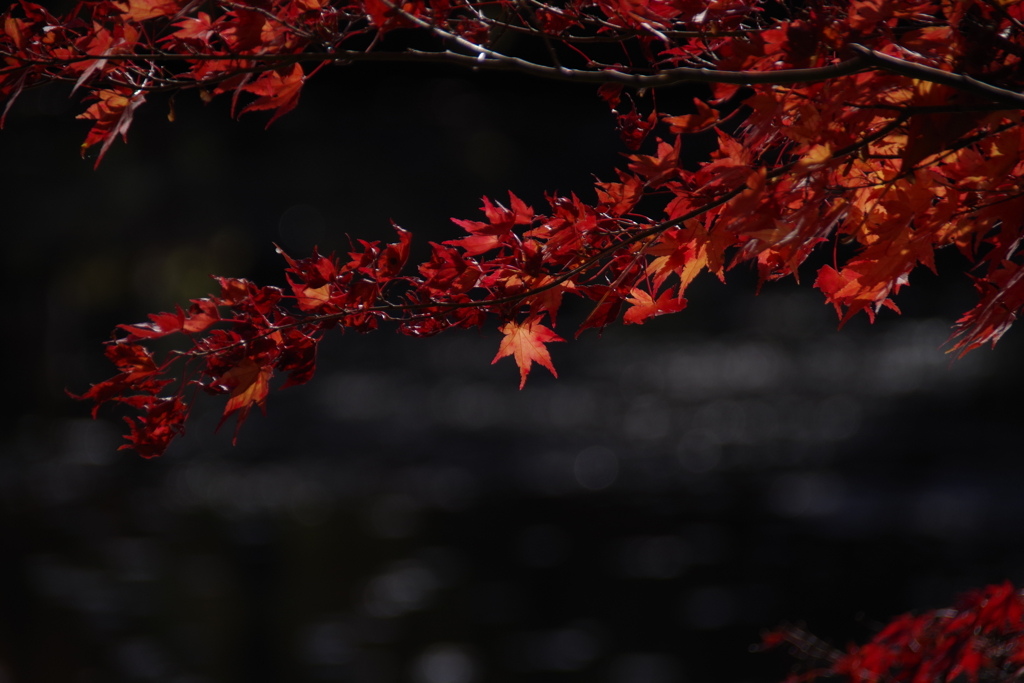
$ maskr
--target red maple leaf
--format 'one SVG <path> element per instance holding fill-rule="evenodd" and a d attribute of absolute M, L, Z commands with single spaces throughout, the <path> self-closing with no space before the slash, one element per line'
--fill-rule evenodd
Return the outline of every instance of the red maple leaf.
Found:
<path fill-rule="evenodd" d="M 657 111 L 652 111 L 646 119 L 641 117 L 634 106 L 629 112 L 617 115 L 617 126 L 622 140 L 630 151 L 637 151 L 657 123 Z"/>
<path fill-rule="evenodd" d="M 233 443 L 237 438 L 238 431 L 254 405 L 265 410 L 265 401 L 269 391 L 269 380 L 273 373 L 273 367 L 260 364 L 250 358 L 246 358 L 225 372 L 218 380 L 217 389 L 230 392 L 228 401 L 226 405 L 218 428 L 234 413 L 238 412 Z"/>
<path fill-rule="evenodd" d="M 188 415 L 188 406 L 177 396 L 165 398 L 153 399 L 142 405 L 143 415 L 135 419 L 129 417 L 125 418 L 131 432 L 125 436 L 129 443 L 122 445 L 120 449 L 134 449 L 142 458 L 152 458 L 163 454 L 172 440 L 184 431 L 184 422 Z"/>
<path fill-rule="evenodd" d="M 181 21 L 174 24 L 179 30 L 164 38 L 160 41 L 168 41 L 176 39 L 181 40 L 189 40 L 196 41 L 205 45 L 216 31 L 215 23 L 211 19 L 210 15 L 204 12 L 199 12 L 195 18 L 186 18 Z"/>
<path fill-rule="evenodd" d="M 634 288 L 625 302 L 632 304 L 631 308 L 624 313 L 624 322 L 628 324 L 641 324 L 651 317 L 666 314 L 679 312 L 686 307 L 686 300 L 673 296 L 670 289 L 666 289 L 655 301 L 648 292 L 638 288 Z"/>
<path fill-rule="evenodd" d="M 505 336 L 502 340 L 497 354 L 492 361 L 492 365 L 505 356 L 512 355 L 520 370 L 521 379 L 520 390 L 524 387 L 533 362 L 537 362 L 547 369 L 557 378 L 557 375 L 545 343 L 565 341 L 547 327 L 537 322 L 537 318 L 531 318 L 519 323 L 511 321 L 499 329 Z"/>
<path fill-rule="evenodd" d="M 145 100 L 145 92 L 140 90 L 133 92 L 130 88 L 123 88 L 99 90 L 96 96 L 100 99 L 77 118 L 96 121 L 80 149 L 83 157 L 88 149 L 97 144 L 103 143 L 93 168 L 97 168 L 116 137 L 120 135 L 123 141 L 127 142 L 127 132 L 130 127 L 136 110 Z"/>
<path fill-rule="evenodd" d="M 91 386 L 89 390 L 80 396 L 68 392 L 73 398 L 95 401 L 92 413 L 94 418 L 100 405 L 108 401 L 129 401 L 142 395 L 148 400 L 173 381 L 159 377 L 165 368 L 157 364 L 151 351 L 137 344 L 119 341 L 106 346 L 106 355 L 121 372 L 113 378 Z"/>
<path fill-rule="evenodd" d="M 178 0 L 128 0 L 124 2 L 117 2 L 113 4 L 125 7 L 123 15 L 126 20 L 139 22 L 158 17 L 173 16 L 182 8 Z"/>
<path fill-rule="evenodd" d="M 719 112 L 708 105 L 702 100 L 694 98 L 694 102 L 697 108 L 697 114 L 677 116 L 673 117 L 667 116 L 662 120 L 670 125 L 670 129 L 673 134 L 683 134 L 699 132 L 716 124 L 720 120 Z"/>
<path fill-rule="evenodd" d="M 177 306 L 174 313 L 167 312 L 149 315 L 150 322 L 131 325 L 122 324 L 117 327 L 129 332 L 128 341 L 134 341 L 144 339 L 161 337 L 178 332 L 192 334 L 204 331 L 221 319 L 216 303 L 210 299 L 199 299 L 193 301 L 192 305 L 187 313 Z"/>
<path fill-rule="evenodd" d="M 266 72 L 253 82 L 243 86 L 242 90 L 259 95 L 257 99 L 241 110 L 241 115 L 250 111 L 265 110 L 275 110 L 267 126 L 268 127 L 276 120 L 293 109 L 298 103 L 300 92 L 305 80 L 301 65 L 297 63 L 290 68 Z"/>

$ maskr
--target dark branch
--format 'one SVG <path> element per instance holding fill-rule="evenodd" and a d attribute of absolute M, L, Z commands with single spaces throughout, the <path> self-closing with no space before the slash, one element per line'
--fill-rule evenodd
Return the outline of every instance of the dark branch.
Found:
<path fill-rule="evenodd" d="M 1024 95 L 988 84 L 966 75 L 954 73 L 906 61 L 886 55 L 857 44 L 847 46 L 865 61 L 864 62 L 879 69 L 918 79 L 949 86 L 964 91 L 980 95 L 989 100 L 1010 105 L 1014 108 L 1024 108 Z"/>

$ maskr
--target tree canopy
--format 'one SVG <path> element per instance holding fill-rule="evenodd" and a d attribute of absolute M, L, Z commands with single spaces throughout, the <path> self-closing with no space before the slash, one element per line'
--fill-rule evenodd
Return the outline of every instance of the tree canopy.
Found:
<path fill-rule="evenodd" d="M 5 11 L 0 89 L 7 113 L 23 90 L 62 80 L 85 94 L 88 106 L 78 117 L 93 122 L 81 150 L 99 164 L 118 136 L 125 138 L 135 115 L 155 93 L 177 93 L 194 89 L 202 100 L 230 96 L 233 113 L 268 112 L 269 123 L 296 107 L 304 84 L 324 67 L 366 61 L 439 63 L 479 70 L 505 70 L 592 87 L 608 103 L 629 154 L 616 178 L 597 181 L 594 197 L 547 195 L 547 208 L 535 209 L 509 191 L 507 202 L 483 198 L 483 220 L 452 219 L 465 235 L 430 246 L 430 259 L 410 267 L 411 233 L 399 227 L 393 244 L 355 240 L 347 255 L 285 255 L 287 287 L 262 286 L 240 278 L 217 277 L 218 292 L 139 324 L 124 325 L 105 351 L 120 372 L 82 395 L 97 405 L 118 401 L 138 411 L 125 444 L 147 457 L 159 456 L 184 428 L 193 389 L 227 396 L 224 419 L 264 406 L 274 372 L 286 375 L 285 386 L 304 383 L 314 375 L 317 346 L 331 327 L 367 332 L 392 322 L 402 334 L 421 336 L 497 321 L 503 336 L 495 360 L 512 355 L 525 382 L 534 361 L 555 373 L 546 344 L 562 340 L 554 330 L 564 295 L 584 297 L 594 302 L 578 333 L 622 319 L 629 325 L 685 309 L 687 286 L 704 270 L 721 279 L 743 262 L 755 267 L 761 283 L 794 275 L 815 249 L 832 249 L 832 264 L 820 267 L 813 282 L 845 322 L 861 311 L 872 319 L 883 306 L 898 310 L 893 298 L 918 265 L 935 270 L 935 250 L 948 246 L 962 253 L 976 283 L 980 301 L 957 322 L 949 351 L 958 355 L 1001 338 L 1024 303 L 1024 275 L 1016 255 L 1024 213 L 1020 177 L 1024 9 L 1017 1 L 925 2 L 876 0 L 796 3 L 668 0 L 471 1 L 285 0 L 187 2 L 175 0 L 103 0 L 80 3 L 59 16 L 34 3 L 18 2 Z M 685 111 L 660 111 L 657 92 L 695 82 L 706 88 Z M 172 334 L 184 335 L 186 347 L 159 357 L 146 344 Z M 713 139 L 717 149 L 699 164 L 687 150 L 703 139 Z"/>

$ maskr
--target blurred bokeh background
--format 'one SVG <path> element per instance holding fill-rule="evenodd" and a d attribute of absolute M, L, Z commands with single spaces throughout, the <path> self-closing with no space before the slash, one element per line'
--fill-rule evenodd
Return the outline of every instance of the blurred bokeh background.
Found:
<path fill-rule="evenodd" d="M 590 89 L 434 69 L 366 67 L 326 70 L 306 87 L 299 108 L 265 131 L 257 114 L 230 121 L 227 101 L 204 106 L 188 92 L 176 98 L 172 124 L 167 101 L 155 97 L 139 111 L 128 145 L 117 143 L 98 172 L 76 154 L 89 124 L 72 118 L 82 108 L 58 88 L 25 93 L 0 133 L 4 314 L 0 462 L 0 681 L 223 683 L 298 681 L 377 683 L 599 682 L 604 683 L 774 683 L 791 665 L 785 654 L 750 654 L 760 632 L 788 619 L 843 647 L 904 610 L 944 607 L 964 588 L 1024 577 L 1021 445 L 1021 331 L 954 364 L 940 347 L 954 319 L 973 302 L 962 260 L 946 254 L 941 277 L 917 273 L 898 301 L 905 313 L 836 329 L 835 314 L 809 284 L 775 283 L 755 297 L 753 279 L 741 267 L 725 286 L 705 275 L 693 285 L 687 312 L 634 329 L 617 327 L 551 346 L 560 380 L 536 369 L 523 392 L 510 359 L 490 366 L 500 336 L 495 329 L 410 340 L 391 333 L 334 335 L 323 347 L 318 377 L 309 385 L 270 395 L 268 415 L 251 417 L 232 448 L 229 429 L 214 433 L 221 405 L 201 400 L 188 435 L 158 461 L 117 450 L 121 425 L 114 411 L 90 421 L 87 407 L 66 397 L 111 374 L 99 346 L 114 327 L 210 291 L 209 273 L 284 283 L 274 241 L 295 252 L 346 248 L 346 236 L 386 240 L 392 218 L 424 243 L 456 235 L 449 216 L 475 218 L 481 194 L 502 200 L 508 188 L 539 208 L 546 190 L 591 197 L 592 174 L 609 179 L 623 152 L 606 107 Z M 576 308 L 559 327 L 567 338 L 585 309 Z"/>

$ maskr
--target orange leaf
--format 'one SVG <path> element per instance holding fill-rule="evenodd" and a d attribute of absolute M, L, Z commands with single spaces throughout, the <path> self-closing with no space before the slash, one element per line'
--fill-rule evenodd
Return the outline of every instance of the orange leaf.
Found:
<path fill-rule="evenodd" d="M 643 183 L 638 177 L 617 170 L 621 183 L 596 183 L 596 189 L 601 208 L 615 216 L 620 216 L 630 211 L 637 203 L 643 195 Z"/>
<path fill-rule="evenodd" d="M 545 343 L 565 341 L 547 327 L 536 322 L 536 318 L 526 319 L 522 324 L 512 321 L 500 328 L 505 336 L 500 345 L 498 353 L 493 360 L 492 365 L 505 356 L 512 355 L 520 369 L 521 377 L 520 390 L 524 386 L 534 360 L 536 361 L 557 377 L 557 373 L 554 368 Z"/>
<path fill-rule="evenodd" d="M 795 173 L 799 174 L 819 168 L 826 163 L 832 156 L 831 144 L 814 144 L 801 158 L 797 163 L 794 169 Z"/>
<path fill-rule="evenodd" d="M 271 366 L 261 366 L 251 359 L 247 358 L 226 372 L 221 376 L 219 386 L 230 391 L 230 395 L 221 420 L 221 425 L 233 412 L 240 411 L 237 420 L 236 433 L 246 418 L 253 405 L 263 407 L 269 390 L 269 381 L 273 371 Z"/>
<path fill-rule="evenodd" d="M 303 310 L 314 309 L 330 301 L 330 284 L 326 284 L 317 288 L 308 287 L 304 289 L 304 299 L 299 300 L 299 305 Z"/>
<path fill-rule="evenodd" d="M 706 104 L 701 100 L 694 97 L 694 102 L 697 108 L 696 114 L 673 117 L 664 117 L 664 122 L 670 125 L 672 134 L 681 134 L 698 132 L 708 128 L 719 121 L 719 112 Z"/>
<path fill-rule="evenodd" d="M 204 12 L 198 12 L 197 18 L 187 17 L 173 25 L 180 30 L 161 40 L 167 41 L 176 38 L 182 40 L 196 40 L 207 43 L 216 30 L 213 22 L 208 14 Z"/>
<path fill-rule="evenodd" d="M 679 312 L 686 307 L 686 300 L 673 297 L 670 289 L 665 290 L 657 300 L 653 299 L 651 295 L 645 291 L 635 287 L 630 293 L 631 298 L 626 298 L 627 302 L 634 305 L 624 314 L 624 322 L 628 324 L 642 324 L 648 318 L 664 314 Z"/>
<path fill-rule="evenodd" d="M 137 22 L 163 16 L 174 16 L 180 9 L 180 4 L 175 0 L 129 0 L 125 3 L 116 3 L 125 8 L 122 15 L 124 19 Z"/>

